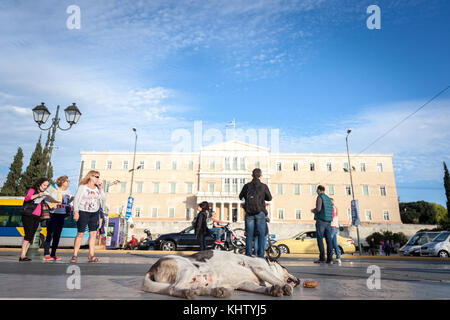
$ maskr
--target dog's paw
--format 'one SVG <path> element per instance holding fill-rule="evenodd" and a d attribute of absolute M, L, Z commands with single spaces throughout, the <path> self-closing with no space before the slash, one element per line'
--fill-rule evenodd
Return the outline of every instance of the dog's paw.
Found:
<path fill-rule="evenodd" d="M 231 290 L 228 289 L 223 287 L 218 287 L 213 289 L 213 296 L 219 298 L 228 298 L 230 297 L 232 293 Z"/>
<path fill-rule="evenodd" d="M 293 292 L 293 287 L 289 284 L 285 284 L 283 287 L 283 291 L 284 295 L 291 296 L 292 296 Z"/>
<path fill-rule="evenodd" d="M 271 293 L 269 294 L 275 297 L 279 297 L 283 296 L 283 288 L 281 286 L 277 285 L 273 285 L 270 289 L 269 292 Z"/>
<path fill-rule="evenodd" d="M 183 294 L 184 298 L 189 299 L 195 299 L 197 295 L 198 294 L 194 291 L 196 290 L 190 289 L 185 289 L 184 291 L 183 289 Z"/>

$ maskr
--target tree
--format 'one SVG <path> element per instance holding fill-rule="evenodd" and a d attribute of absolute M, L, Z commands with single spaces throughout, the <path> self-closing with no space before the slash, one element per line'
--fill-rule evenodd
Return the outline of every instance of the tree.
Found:
<path fill-rule="evenodd" d="M 18 191 L 20 195 L 24 195 L 27 191 L 33 184 L 38 178 L 44 177 L 45 173 L 45 166 L 42 162 L 42 153 L 41 136 L 40 136 L 34 151 L 31 156 L 30 161 L 21 179 Z"/>
<path fill-rule="evenodd" d="M 450 221 L 450 181 L 449 172 L 445 162 L 443 162 L 444 166 L 444 186 L 446 195 L 447 203 L 446 201 L 447 210 L 447 214 Z"/>
<path fill-rule="evenodd" d="M 424 201 L 419 201 L 415 202 L 399 203 L 401 219 L 403 223 L 422 224 L 437 224 L 436 217 L 436 211 L 432 204 L 428 202 Z"/>
<path fill-rule="evenodd" d="M 50 153 L 50 148 L 54 147 L 51 145 L 50 144 L 51 139 L 50 136 L 50 131 L 48 131 L 48 134 L 46 142 L 43 150 L 42 157 L 42 162 L 44 166 L 44 175 L 48 164 L 48 166 L 49 166 L 47 174 L 47 177 L 50 181 L 50 183 L 53 183 L 52 179 L 53 177 L 53 168 L 50 161 L 51 154 Z"/>
<path fill-rule="evenodd" d="M 11 165 L 9 171 L 6 181 L 3 186 L 1 190 L 0 195 L 5 196 L 15 196 L 20 195 L 19 190 L 19 186 L 22 175 L 23 157 L 23 150 L 19 147 Z"/>

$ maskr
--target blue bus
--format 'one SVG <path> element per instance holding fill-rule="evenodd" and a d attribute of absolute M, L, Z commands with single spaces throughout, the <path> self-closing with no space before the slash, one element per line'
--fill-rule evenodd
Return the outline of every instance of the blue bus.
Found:
<path fill-rule="evenodd" d="M 24 197 L 0 197 L 0 246 L 17 247 L 21 247 L 24 234 L 24 231 L 22 223 L 21 212 Z M 73 247 L 74 241 L 77 231 L 76 222 L 71 217 L 65 218 L 65 220 L 59 244 L 59 247 Z M 46 227 L 42 227 L 39 236 L 39 246 L 42 247 L 47 233 L 46 231 Z M 88 245 L 89 233 L 86 231 L 83 237 L 81 246 Z"/>

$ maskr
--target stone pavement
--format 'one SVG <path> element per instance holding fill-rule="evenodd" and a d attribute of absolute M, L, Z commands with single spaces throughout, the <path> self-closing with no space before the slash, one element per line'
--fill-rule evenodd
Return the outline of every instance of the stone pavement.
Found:
<path fill-rule="evenodd" d="M 313 264 L 314 256 L 303 256 L 283 255 L 279 262 L 288 268 L 291 273 L 303 280 L 318 280 L 318 287 L 314 289 L 299 287 L 295 289 L 292 297 L 275 298 L 258 294 L 236 291 L 229 300 L 304 300 L 327 299 L 450 299 L 450 259 L 417 259 L 406 257 L 370 257 L 344 256 L 342 265 Z M 87 252 L 82 250 L 77 265 L 80 269 L 81 275 L 80 289 L 68 289 L 67 282 L 72 273 L 69 269 L 70 250 L 60 250 L 61 262 L 44 262 L 36 255 L 31 262 L 18 262 L 19 249 L 0 249 L 0 299 L 123 299 L 156 300 L 179 299 L 171 297 L 147 293 L 140 290 L 143 277 L 153 263 L 165 253 L 158 252 L 144 252 L 130 251 L 120 252 L 102 251 L 95 254 L 102 259 L 100 263 L 87 263 Z M 369 289 L 367 284 L 369 277 L 374 276 L 373 272 L 367 270 L 371 266 L 378 266 L 380 273 L 380 288 Z M 211 297 L 198 297 L 197 300 L 215 299 Z M 369 285 L 377 283 L 369 280 Z"/>

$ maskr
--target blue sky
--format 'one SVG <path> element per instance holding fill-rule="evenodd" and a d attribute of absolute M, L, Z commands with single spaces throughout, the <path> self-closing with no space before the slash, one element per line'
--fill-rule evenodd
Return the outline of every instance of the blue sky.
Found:
<path fill-rule="evenodd" d="M 75 101 L 83 114 L 79 124 L 68 132 L 58 131 L 53 161 L 56 175 L 67 174 L 76 180 L 79 168 L 80 150 L 109 150 L 132 151 L 134 139 L 131 127 L 136 126 L 139 131 L 138 151 L 170 151 L 173 146 L 171 135 L 177 128 L 193 131 L 194 121 L 202 120 L 204 129 L 217 129 L 225 133 L 225 124 L 235 118 L 238 129 L 280 129 L 280 152 L 344 153 L 346 129 L 352 127 L 350 152 L 357 153 L 449 84 L 450 29 L 448 15 L 450 4 L 445 0 L 375 1 L 324 0 L 288 1 L 70 1 L 1 1 L 0 6 L 0 131 L 2 138 L 0 160 L 0 180 L 4 180 L 18 145 L 24 149 L 26 164 L 40 132 L 32 119 L 30 109 L 44 100 L 52 113 L 59 103 L 63 108 Z M 450 89 L 365 152 L 370 153 L 393 153 L 397 190 L 401 201 L 425 200 L 445 204 L 442 161 L 450 162 Z M 381 30 L 368 30 L 366 8 L 373 3 L 381 7 Z M 81 30 L 70 30 L 66 27 L 67 7 L 74 4 L 81 8 Z"/>

